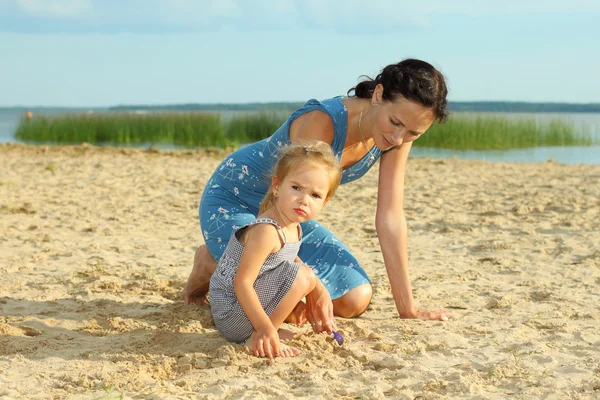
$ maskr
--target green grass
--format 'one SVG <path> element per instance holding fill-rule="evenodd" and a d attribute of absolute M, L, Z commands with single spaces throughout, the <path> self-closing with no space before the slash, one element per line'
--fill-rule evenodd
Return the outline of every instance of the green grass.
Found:
<path fill-rule="evenodd" d="M 415 142 L 415 146 L 466 150 L 471 149 L 476 150 L 528 148 L 546 146 L 559 146 L 592 145 L 593 141 L 590 136 L 583 133 L 577 133 L 573 125 L 559 119 L 555 119 L 546 124 L 538 124 L 534 118 L 513 118 L 502 116 L 480 116 L 474 117 L 459 116 L 450 118 L 445 124 L 435 124 Z"/>
<path fill-rule="evenodd" d="M 125 398 L 125 393 L 117 391 L 115 386 L 116 385 L 112 384 L 108 386 L 102 384 L 102 393 L 92 394 L 94 400 L 114 400 L 119 399 L 121 400 Z"/>
<path fill-rule="evenodd" d="M 31 119 L 22 119 L 15 135 L 17 139 L 28 141 L 59 143 L 91 143 L 122 144 L 161 143 L 193 147 L 224 147 L 232 144 L 227 137 L 219 114 L 189 113 L 118 114 L 106 114 L 47 116 L 37 116 Z"/>
<path fill-rule="evenodd" d="M 17 129 L 16 138 L 25 141 L 67 144 L 84 143 L 121 145 L 150 144 L 164 144 L 188 147 L 235 147 L 263 139 L 271 135 L 285 121 L 287 114 L 266 112 L 237 115 L 225 123 L 218 113 L 171 112 L 140 114 L 123 113 L 77 114 L 54 116 L 38 115 L 31 119 L 22 119 Z M 434 124 L 414 145 L 418 146 L 455 149 L 508 149 L 549 146 L 594 145 L 590 137 L 576 132 L 575 126 L 557 118 L 546 124 L 538 124 L 534 118 L 518 118 L 507 116 L 453 116 L 446 124 Z"/>
<path fill-rule="evenodd" d="M 250 143 L 261 140 L 270 136 L 280 127 L 287 118 L 287 115 L 282 115 L 275 112 L 262 112 L 257 114 L 248 114 L 235 117 L 231 119 L 227 125 L 227 133 L 228 137 L 237 139 L 241 143 Z"/>

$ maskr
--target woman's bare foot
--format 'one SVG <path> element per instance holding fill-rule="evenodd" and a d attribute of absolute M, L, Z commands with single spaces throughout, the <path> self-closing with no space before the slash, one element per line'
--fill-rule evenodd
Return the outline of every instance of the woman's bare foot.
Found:
<path fill-rule="evenodd" d="M 299 326 L 307 322 L 306 311 L 306 305 L 304 302 L 300 301 L 295 307 L 290 314 L 285 320 L 285 322 Z"/>
<path fill-rule="evenodd" d="M 287 340 L 293 338 L 294 334 L 290 331 L 283 329 L 279 329 L 278 331 L 280 339 L 279 348 L 279 357 L 287 358 L 288 357 L 294 357 L 302 353 L 298 348 L 296 348 L 280 342 L 283 340 Z M 256 355 L 251 351 L 250 347 L 254 338 L 254 332 L 250 337 L 245 343 L 244 345 L 252 354 Z M 292 335 L 287 338 L 282 337 L 282 333 L 285 336 Z"/>
<path fill-rule="evenodd" d="M 278 331 L 278 333 L 280 341 L 289 340 L 290 340 L 294 339 L 297 335 L 293 332 L 289 330 L 281 328 Z"/>
<path fill-rule="evenodd" d="M 181 295 L 187 304 L 195 303 L 200 305 L 208 303 L 206 295 L 207 295 L 209 287 L 210 279 L 215 270 L 217 265 L 212 256 L 205 245 L 201 245 L 197 250 L 194 257 L 194 262 L 192 271 L 189 276 L 185 286 L 181 293 Z"/>

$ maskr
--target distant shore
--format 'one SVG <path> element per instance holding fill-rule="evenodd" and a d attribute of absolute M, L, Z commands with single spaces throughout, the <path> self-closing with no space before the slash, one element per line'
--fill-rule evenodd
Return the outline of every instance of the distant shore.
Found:
<path fill-rule="evenodd" d="M 82 107 L 26 106 L 0 107 L 0 111 L 20 111 L 25 112 L 29 110 L 33 112 L 59 112 L 63 110 L 71 110 L 85 112 L 89 110 L 104 111 L 199 111 L 211 112 L 232 111 L 261 111 L 270 110 L 275 111 L 279 110 L 284 111 L 295 110 L 305 103 L 298 100 L 298 102 L 277 102 L 227 103 L 217 103 L 213 104 L 197 103 L 151 105 L 138 104 L 134 105 L 97 106 Z M 466 111 L 477 112 L 513 112 L 536 113 L 600 113 L 600 103 L 537 102 L 495 101 L 449 101 L 450 112 L 462 112 Z"/>

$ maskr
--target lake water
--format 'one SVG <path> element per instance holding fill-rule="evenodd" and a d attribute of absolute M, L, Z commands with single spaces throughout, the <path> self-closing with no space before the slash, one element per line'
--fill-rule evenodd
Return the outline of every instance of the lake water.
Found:
<path fill-rule="evenodd" d="M 505 150 L 456 150 L 429 148 L 414 146 L 411 152 L 411 157 L 450 158 L 455 157 L 459 159 L 518 162 L 538 162 L 552 159 L 559 163 L 570 164 L 600 164 L 600 145 L 593 146 L 551 147 L 542 147 L 527 149 Z M 542 124 L 547 123 L 554 119 L 561 119 L 574 125 L 578 131 L 589 134 L 596 142 L 600 142 L 600 113 L 507 113 L 503 114 L 497 113 L 455 113 L 459 115 L 475 116 L 498 115 L 507 116 L 511 118 L 534 118 Z M 22 111 L 4 109 L 0 109 L 0 143 L 21 142 L 13 137 L 20 119 L 23 115 Z M 69 112 L 76 112 L 80 113 L 88 111 L 83 109 L 61 110 L 44 109 L 43 114 L 53 114 Z M 223 114 L 224 119 L 229 119 L 234 113 L 228 112 Z M 93 111 L 105 111 L 100 108 Z M 165 146 L 165 148 L 173 148 L 173 146 Z"/>

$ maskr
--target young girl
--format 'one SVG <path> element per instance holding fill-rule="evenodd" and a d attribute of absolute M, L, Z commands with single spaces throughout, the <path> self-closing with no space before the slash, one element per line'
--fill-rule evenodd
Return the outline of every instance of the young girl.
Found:
<path fill-rule="evenodd" d="M 278 329 L 289 315 L 296 321 L 303 321 L 301 300 L 315 288 L 317 278 L 310 268 L 298 261 L 297 255 L 302 241 L 302 230 L 300 224 L 314 218 L 333 195 L 341 180 L 341 171 L 339 163 L 329 145 L 323 142 L 312 141 L 302 145 L 295 144 L 282 148 L 272 174 L 271 185 L 261 204 L 259 215 L 255 221 L 236 230 L 233 234 L 210 281 L 210 298 L 211 310 L 217 329 L 229 340 L 240 343 L 245 341 L 250 351 L 257 356 L 272 358 L 276 356 L 291 357 L 301 353 L 298 349 L 280 343 L 280 339 L 288 339 L 291 333 Z"/>

